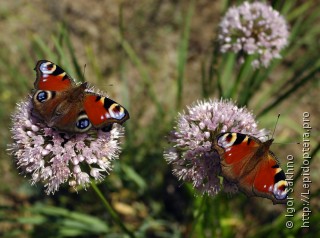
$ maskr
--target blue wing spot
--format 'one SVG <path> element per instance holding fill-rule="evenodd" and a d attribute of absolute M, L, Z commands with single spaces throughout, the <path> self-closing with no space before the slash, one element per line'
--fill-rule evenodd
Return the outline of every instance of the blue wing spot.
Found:
<path fill-rule="evenodd" d="M 46 91 L 42 91 L 38 93 L 37 97 L 36 97 L 38 101 L 42 103 L 43 102 L 47 100 L 48 98 L 48 93 Z"/>
<path fill-rule="evenodd" d="M 79 120 L 78 120 L 76 124 L 77 128 L 81 129 L 85 129 L 90 126 L 90 122 L 87 118 L 83 118 Z"/>

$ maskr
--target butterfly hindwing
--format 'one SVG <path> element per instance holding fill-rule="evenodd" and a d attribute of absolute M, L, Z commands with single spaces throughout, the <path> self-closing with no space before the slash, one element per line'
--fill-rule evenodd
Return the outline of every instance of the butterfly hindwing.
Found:
<path fill-rule="evenodd" d="M 280 167 L 275 156 L 272 152 L 269 152 L 263 160 L 262 162 L 258 164 L 253 188 L 254 188 L 253 192 L 259 196 L 266 197 L 270 199 L 275 203 L 286 203 L 287 192 L 286 188 L 287 186 L 286 177 L 284 171 Z"/>
<path fill-rule="evenodd" d="M 236 183 L 239 189 L 249 196 L 257 196 L 269 198 L 275 203 L 284 203 L 287 193 L 286 189 L 287 183 L 285 180 L 285 175 L 279 166 L 278 162 L 274 154 L 269 150 L 272 140 L 262 142 L 254 137 L 239 133 L 228 133 L 223 133 L 217 136 L 216 145 L 220 147 L 218 151 L 221 158 L 221 173 L 224 178 L 231 182 Z"/>
<path fill-rule="evenodd" d="M 39 90 L 38 90 L 34 93 L 33 98 L 33 115 L 43 119 L 44 121 L 48 122 L 47 124 L 51 124 L 49 122 L 54 117 L 55 112 L 57 108 L 61 102 L 66 97 L 64 93 L 59 91 Z"/>

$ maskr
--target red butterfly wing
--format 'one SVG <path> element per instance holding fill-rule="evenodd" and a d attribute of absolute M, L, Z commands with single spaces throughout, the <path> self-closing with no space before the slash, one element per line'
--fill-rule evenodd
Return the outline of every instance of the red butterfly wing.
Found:
<path fill-rule="evenodd" d="M 119 104 L 108 98 L 92 93 L 86 93 L 84 100 L 84 109 L 89 119 L 95 128 L 100 128 L 104 127 L 113 123 L 117 123 L 121 124 L 129 119 L 129 114 L 127 110 Z"/>
<path fill-rule="evenodd" d="M 263 143 L 253 137 L 238 133 L 222 133 L 217 138 L 217 143 L 223 150 L 223 152 L 219 151 L 221 158 L 221 164 L 222 176 L 226 178 L 228 181 L 236 183 L 241 191 L 245 193 L 249 196 L 257 196 L 269 198 L 275 203 L 282 203 L 286 201 L 285 199 L 287 194 L 286 188 L 287 184 L 284 173 L 279 166 L 275 156 L 269 150 L 272 140 Z"/>
<path fill-rule="evenodd" d="M 272 152 L 269 152 L 258 165 L 256 171 L 255 178 L 253 186 L 253 192 L 258 196 L 266 197 L 270 199 L 275 203 L 286 203 L 287 192 L 286 188 L 287 186 L 286 177 L 284 171 L 280 168 L 275 156 Z"/>
<path fill-rule="evenodd" d="M 247 137 L 245 135 L 237 133 L 222 133 L 217 138 L 218 147 L 219 146 L 223 148 L 222 156 L 220 153 L 221 158 L 221 162 L 222 172 L 223 176 L 228 180 L 232 182 L 238 182 L 243 175 L 244 169 L 257 150 L 259 145 Z M 248 139 L 250 140 L 248 144 Z"/>
<path fill-rule="evenodd" d="M 55 64 L 47 60 L 41 60 L 37 62 L 35 69 L 37 73 L 37 77 L 35 82 L 34 85 L 35 89 L 43 90 L 56 91 L 63 91 L 73 86 L 74 85 L 74 81 L 72 79 L 62 68 Z"/>

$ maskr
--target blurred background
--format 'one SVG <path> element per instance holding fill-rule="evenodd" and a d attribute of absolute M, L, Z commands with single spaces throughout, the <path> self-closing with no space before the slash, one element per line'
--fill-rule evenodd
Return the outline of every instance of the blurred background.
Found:
<path fill-rule="evenodd" d="M 319 99 L 320 6 L 319 1 L 267 1 L 287 19 L 290 32 L 289 44 L 283 52 L 282 59 L 276 59 L 267 69 L 241 71 L 242 67 L 237 66 L 235 57 L 231 54 L 223 55 L 219 53 L 216 39 L 219 21 L 229 6 L 240 4 L 244 1 L 221 0 L 183 1 L 174 0 L 88 1 L 83 0 L 71 1 L 14 0 L 0 2 L 0 116 L 1 124 L 0 177 L 0 237 L 126 237 L 122 230 L 114 223 L 91 187 L 77 192 L 63 186 L 55 195 L 47 196 L 41 183 L 31 187 L 28 176 L 19 175 L 14 159 L 7 152 L 7 144 L 11 143 L 10 132 L 12 114 L 17 103 L 26 98 L 33 88 L 35 77 L 34 66 L 39 59 L 47 59 L 57 63 L 78 81 L 86 80 L 128 109 L 131 119 L 125 123 L 126 130 L 120 159 L 114 162 L 114 171 L 98 186 L 126 225 L 138 237 L 295 237 L 316 237 L 320 235 L 319 196 L 320 192 L 319 163 Z M 177 114 L 194 102 L 202 98 L 233 98 L 240 105 L 246 105 L 257 117 L 260 127 L 273 130 L 278 113 L 282 113 L 275 134 L 275 143 L 271 150 L 279 157 L 282 167 L 286 171 L 286 156 L 292 154 L 295 158 L 295 174 L 297 178 L 294 189 L 294 227 L 288 230 L 285 225 L 287 210 L 285 205 L 274 205 L 268 199 L 247 197 L 241 193 L 229 195 L 222 192 L 214 197 L 198 194 L 191 185 L 180 182 L 171 172 L 171 168 L 163 158 L 163 150 L 168 147 L 166 137 L 173 128 Z M 309 112 L 312 128 L 310 173 L 311 183 L 310 207 L 312 211 L 309 228 L 302 228 L 302 208 L 300 195 L 303 191 L 299 169 L 302 162 L 302 146 L 288 143 L 302 142 L 302 112 Z M 233 84 L 240 73 L 244 81 L 258 79 L 250 88 L 241 87 L 230 95 L 223 89 L 224 85 Z M 221 89 L 217 81 L 224 82 Z"/>

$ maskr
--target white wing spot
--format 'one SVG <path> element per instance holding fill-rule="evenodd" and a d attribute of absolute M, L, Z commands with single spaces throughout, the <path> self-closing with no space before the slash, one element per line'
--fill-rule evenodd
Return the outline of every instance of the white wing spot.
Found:
<path fill-rule="evenodd" d="M 40 66 L 40 70 L 44 75 L 42 76 L 46 75 L 46 78 L 48 74 L 52 74 L 56 69 L 56 65 L 53 64 L 52 69 L 50 70 L 48 70 L 47 66 L 53 63 L 49 62 L 45 62 L 47 63 L 42 63 Z"/>

